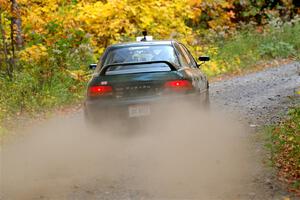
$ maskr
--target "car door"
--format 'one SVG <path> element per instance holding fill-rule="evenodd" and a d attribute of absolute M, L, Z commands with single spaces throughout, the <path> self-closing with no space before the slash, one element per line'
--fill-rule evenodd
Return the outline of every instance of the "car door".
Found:
<path fill-rule="evenodd" d="M 178 44 L 180 50 L 185 58 L 186 61 L 190 68 L 191 74 L 192 72 L 193 81 L 195 85 L 198 89 L 201 92 L 199 93 L 206 92 L 207 88 L 207 81 L 206 77 L 201 71 L 198 67 L 198 66 L 195 60 L 191 54 L 186 47 L 182 44 Z"/>

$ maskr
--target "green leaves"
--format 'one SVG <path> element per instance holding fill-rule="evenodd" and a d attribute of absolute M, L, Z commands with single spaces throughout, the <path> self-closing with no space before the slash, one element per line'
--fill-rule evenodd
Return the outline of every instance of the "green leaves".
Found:
<path fill-rule="evenodd" d="M 283 41 L 273 41 L 273 42 L 262 44 L 259 48 L 259 52 L 262 57 L 281 58 L 285 58 L 296 53 L 293 44 L 287 43 Z"/>

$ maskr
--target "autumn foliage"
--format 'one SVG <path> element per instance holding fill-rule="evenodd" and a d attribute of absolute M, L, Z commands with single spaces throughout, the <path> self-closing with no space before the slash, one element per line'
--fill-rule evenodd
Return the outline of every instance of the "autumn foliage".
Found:
<path fill-rule="evenodd" d="M 133 41 L 145 30 L 156 39 L 174 39 L 186 44 L 195 56 L 200 55 L 208 55 L 213 59 L 201 68 L 209 77 L 230 72 L 238 72 L 245 68 L 252 67 L 266 60 L 282 58 L 289 59 L 300 59 L 300 10 L 298 0 L 259 0 L 255 1 L 239 0 L 91 0 L 0 0 L 0 136 L 5 132 L 4 128 L 15 124 L 16 116 L 30 115 L 30 116 L 73 103 L 83 98 L 86 84 L 89 77 L 88 64 L 96 62 L 108 45 L 121 42 Z M 293 190 L 299 192 L 299 145 L 299 109 L 295 109 L 291 115 L 291 119 L 273 130 L 271 146 L 274 150 L 273 160 L 279 170 L 280 177 L 291 184 Z"/>
<path fill-rule="evenodd" d="M 92 48 L 95 58 L 99 57 L 107 46 L 114 43 L 131 41 L 145 29 L 156 39 L 176 39 L 193 47 L 194 53 L 209 53 L 202 47 L 210 45 L 212 41 L 207 40 L 207 35 L 217 35 L 223 38 L 231 35 L 235 29 L 239 29 L 242 23 L 254 23 L 262 27 L 275 17 L 287 21 L 294 17 L 298 12 L 290 0 L 272 1 L 251 1 L 221 0 L 217 1 L 207 0 L 151 0 L 147 1 L 139 0 L 112 0 L 106 1 L 84 0 L 0 0 L 2 46 L 7 58 L 1 57 L 0 69 L 10 71 L 9 76 L 16 66 L 14 62 L 18 58 L 26 61 L 28 53 L 34 57 L 34 61 L 39 62 L 38 57 L 46 52 L 58 49 L 63 45 L 76 49 L 82 44 L 87 44 Z M 211 73 L 221 73 L 225 70 L 217 69 Z M 16 20 L 21 20 L 22 27 L 17 26 Z M 14 48 L 21 45 L 23 48 Z"/>
<path fill-rule="evenodd" d="M 33 113 L 73 102 L 83 97 L 84 88 L 89 74 L 87 67 L 89 63 L 96 62 L 108 45 L 115 43 L 132 41 L 145 30 L 156 39 L 175 39 L 189 46 L 194 55 L 209 55 L 213 60 L 202 67 L 208 76 L 212 76 L 233 71 L 238 71 L 245 67 L 251 66 L 263 59 L 267 59 L 293 57 L 297 58 L 300 47 L 300 38 L 292 32 L 297 32 L 300 28 L 297 16 L 299 9 L 289 0 L 264 1 L 214 0 L 111 0 L 103 1 L 89 0 L 0 0 L 0 90 L 4 91 L 0 98 L 0 121 L 11 117 L 16 113 Z"/>
<path fill-rule="evenodd" d="M 278 126 L 272 128 L 269 133 L 269 142 L 267 146 L 271 151 L 271 159 L 274 163 L 275 166 L 278 170 L 278 174 L 280 179 L 285 182 L 289 184 L 289 189 L 297 193 L 300 197 L 300 135 L 300 107 L 294 108 L 289 111 L 289 117 L 285 120 L 278 124 Z"/>

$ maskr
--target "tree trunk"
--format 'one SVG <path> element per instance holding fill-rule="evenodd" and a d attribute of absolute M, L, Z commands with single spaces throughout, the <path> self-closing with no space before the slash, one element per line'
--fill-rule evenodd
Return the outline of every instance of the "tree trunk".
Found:
<path fill-rule="evenodd" d="M 9 60 L 9 63 L 11 67 L 11 71 L 13 71 L 15 68 L 15 48 L 14 29 L 13 17 L 12 16 L 10 28 L 11 30 L 10 34 L 11 42 L 11 55 L 12 55 Z"/>
<path fill-rule="evenodd" d="M 22 25 L 20 13 L 19 7 L 17 1 L 18 0 L 11 0 L 11 6 L 12 20 L 13 36 L 15 35 L 15 41 L 17 49 L 18 50 L 20 50 L 22 48 L 23 44 L 22 29 Z"/>

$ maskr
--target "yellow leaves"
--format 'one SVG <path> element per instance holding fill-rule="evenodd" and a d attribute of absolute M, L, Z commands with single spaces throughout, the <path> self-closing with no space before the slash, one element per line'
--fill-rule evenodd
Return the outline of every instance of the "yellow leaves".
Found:
<path fill-rule="evenodd" d="M 202 13 L 206 14 L 210 16 L 206 23 L 211 27 L 216 29 L 221 25 L 227 25 L 234 16 L 232 11 L 224 12 L 224 8 L 230 8 L 233 2 L 222 0 L 217 1 L 209 0 L 115 0 L 102 1 L 90 0 L 80 0 L 77 4 L 70 1 L 60 0 L 19 0 L 23 6 L 23 24 L 29 25 L 35 33 L 43 34 L 47 33 L 47 24 L 53 21 L 62 25 L 63 29 L 53 33 L 53 37 L 57 38 L 68 34 L 68 30 L 80 28 L 84 32 L 91 35 L 91 43 L 95 48 L 95 53 L 102 53 L 104 48 L 113 43 L 135 40 L 136 36 L 141 34 L 141 31 L 146 29 L 150 35 L 154 35 L 154 39 L 177 39 L 184 43 L 192 43 L 195 39 L 192 29 L 185 22 L 190 21 L 195 24 L 199 23 Z M 48 46 L 54 42 L 45 37 L 44 41 Z"/>
<path fill-rule="evenodd" d="M 300 97 L 300 86 L 296 91 L 296 95 L 299 95 Z"/>
<path fill-rule="evenodd" d="M 93 41 L 97 44 L 96 47 L 100 49 L 110 44 L 122 41 L 129 38 L 133 41 L 137 35 L 141 34 L 142 30 L 147 29 L 149 33 L 157 39 L 168 39 L 174 31 L 177 35 L 184 36 L 190 33 L 190 28 L 188 28 L 184 22 L 186 14 L 190 11 L 187 8 L 186 1 L 182 0 L 170 1 L 172 0 L 163 1 L 151 0 L 147 1 L 139 0 L 111 0 L 106 3 L 98 2 L 82 3 L 78 6 L 78 13 L 75 18 L 76 23 L 81 25 L 82 28 L 87 32 L 93 35 Z M 100 52 L 103 50 L 96 50 Z"/>
<path fill-rule="evenodd" d="M 36 45 L 34 45 L 23 50 L 19 52 L 19 56 L 21 61 L 32 62 L 36 63 L 48 57 L 48 55 L 46 47 L 40 44 Z"/>
<path fill-rule="evenodd" d="M 141 23 L 142 21 L 142 26 L 146 28 L 147 27 L 149 27 L 153 22 L 154 24 L 153 18 L 149 18 L 148 16 L 142 16 L 140 19 Z"/>
<path fill-rule="evenodd" d="M 202 12 L 201 8 L 201 4 L 202 0 L 192 0 L 188 1 L 189 6 L 191 7 L 191 11 L 187 14 L 189 14 L 188 17 L 193 20 L 194 23 L 197 23 L 199 20 Z"/>
<path fill-rule="evenodd" d="M 98 48 L 96 53 L 100 54 L 99 55 L 103 54 L 103 53 L 105 49 L 106 48 L 101 47 L 103 48 Z"/>
<path fill-rule="evenodd" d="M 289 136 L 291 137 L 288 137 L 288 141 L 293 141 L 295 138 L 293 136 Z"/>

